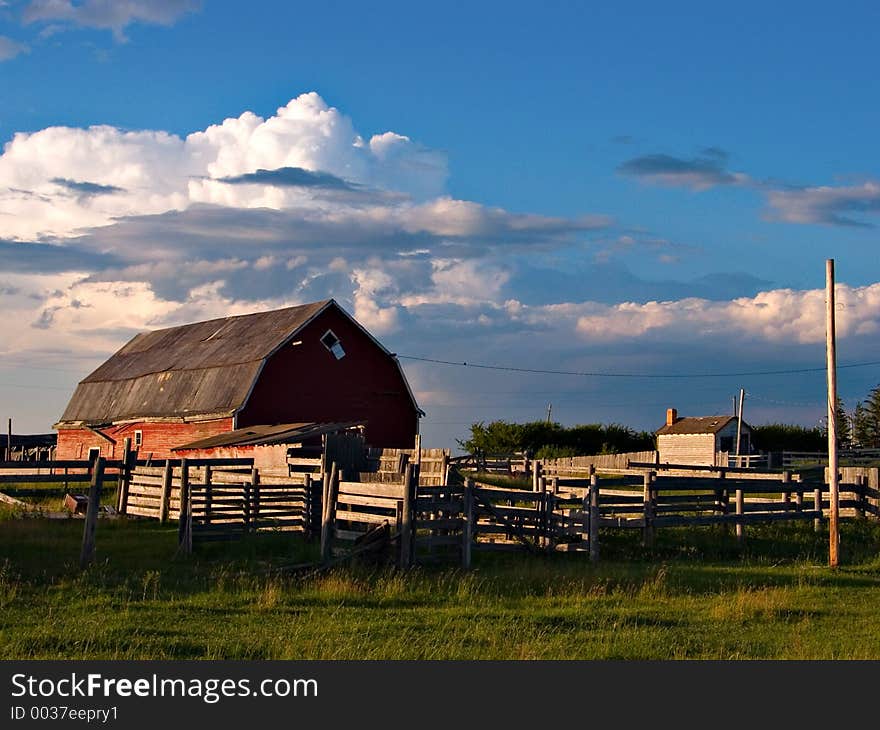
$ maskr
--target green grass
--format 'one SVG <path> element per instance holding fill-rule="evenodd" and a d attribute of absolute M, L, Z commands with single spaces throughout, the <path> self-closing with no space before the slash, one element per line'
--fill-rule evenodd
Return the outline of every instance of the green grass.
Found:
<path fill-rule="evenodd" d="M 718 528 L 659 531 L 655 547 L 646 555 L 635 533 L 607 533 L 601 562 L 593 567 L 580 555 L 478 555 L 469 574 L 453 568 L 418 568 L 407 573 L 360 565 L 308 577 L 279 577 L 267 569 L 314 558 L 315 546 L 283 533 L 201 548 L 191 557 L 176 556 L 176 527 L 141 521 L 101 521 L 97 534 L 98 562 L 83 573 L 76 568 L 83 522 L 27 519 L 0 521 L 0 658 L 245 658 L 294 659 L 699 658 L 722 659 L 761 658 L 880 658 L 880 526 L 869 522 L 845 523 L 842 537 L 847 566 L 834 572 L 825 567 L 827 534 L 813 534 L 811 523 L 749 528 L 748 546 L 740 551 L 731 535 Z"/>

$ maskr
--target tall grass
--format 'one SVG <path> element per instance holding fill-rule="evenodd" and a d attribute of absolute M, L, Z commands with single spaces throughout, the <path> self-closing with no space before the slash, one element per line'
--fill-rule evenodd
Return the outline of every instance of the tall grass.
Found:
<path fill-rule="evenodd" d="M 83 573 L 75 566 L 83 522 L 30 520 L 0 522 L 0 658 L 480 659 L 587 658 L 880 658 L 880 629 L 875 615 L 880 593 L 880 527 L 869 522 L 844 524 L 843 540 L 849 564 L 837 572 L 825 568 L 825 535 L 812 533 L 811 526 L 792 525 L 750 529 L 748 547 L 740 550 L 730 536 L 718 529 L 660 531 L 655 548 L 646 555 L 633 535 L 608 533 L 601 562 L 591 566 L 580 554 L 480 556 L 469 573 L 453 567 L 402 572 L 386 567 L 355 565 L 310 575 L 282 575 L 271 568 L 314 558 L 314 547 L 284 533 L 203 548 L 189 558 L 176 557 L 176 529 L 149 522 L 102 521 L 97 532 L 98 561 Z"/>

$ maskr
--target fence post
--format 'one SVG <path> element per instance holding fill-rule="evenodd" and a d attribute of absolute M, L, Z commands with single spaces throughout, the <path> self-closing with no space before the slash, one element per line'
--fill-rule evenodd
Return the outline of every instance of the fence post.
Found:
<path fill-rule="evenodd" d="M 814 490 L 814 509 L 817 513 L 818 516 L 814 519 L 814 532 L 821 532 L 821 520 L 823 513 L 822 503 L 823 495 L 823 489 L 820 487 Z"/>
<path fill-rule="evenodd" d="M 205 466 L 205 481 L 204 514 L 204 522 L 207 526 L 211 524 L 212 500 L 212 468 L 210 464 Z"/>
<path fill-rule="evenodd" d="M 590 562 L 597 562 L 599 559 L 599 527 L 600 517 L 599 494 L 599 482 L 598 477 L 595 473 L 591 473 L 590 477 L 589 500 L 589 524 L 588 533 Z"/>
<path fill-rule="evenodd" d="M 783 511 L 789 511 L 791 504 L 791 492 L 786 490 L 786 485 L 789 485 L 791 481 L 791 472 L 785 469 L 782 474 L 783 491 L 781 501 L 785 506 Z"/>
<path fill-rule="evenodd" d="M 536 492 L 540 491 L 541 487 L 541 480 L 543 468 L 542 467 L 542 462 L 536 459 L 533 463 L 533 470 L 532 474 L 533 486 L 533 491 Z"/>
<path fill-rule="evenodd" d="M 306 541 L 310 539 L 312 535 L 312 526 L 313 500 L 311 474 L 305 473 L 303 479 L 304 494 L 303 521 L 303 529 Z"/>
<path fill-rule="evenodd" d="M 182 458 L 180 467 L 181 471 L 180 482 L 179 505 L 178 536 L 178 549 L 182 549 L 185 554 L 190 554 L 192 551 L 192 534 L 191 505 L 189 481 L 189 470 L 186 458 Z"/>
<path fill-rule="evenodd" d="M 323 514 L 321 536 L 321 561 L 325 564 L 329 562 L 332 556 L 332 546 L 336 501 L 339 487 L 338 478 L 337 467 L 334 461 L 326 480 L 327 484 L 323 509 Z"/>
<path fill-rule="evenodd" d="M 642 542 L 644 547 L 650 547 L 653 543 L 653 517 L 652 484 L 654 472 L 646 471 L 643 477 L 643 495 L 644 517 L 644 525 L 642 535 Z"/>
<path fill-rule="evenodd" d="M 736 529 L 736 536 L 737 542 L 741 545 L 745 542 L 745 526 L 742 520 L 744 513 L 745 500 L 744 499 L 744 493 L 742 489 L 738 488 L 735 493 L 735 498 L 736 504 L 735 506 L 737 518 Z"/>
<path fill-rule="evenodd" d="M 413 531 L 412 518 L 414 502 L 414 491 L 413 482 L 418 480 L 417 471 L 412 463 L 407 463 L 404 473 L 404 489 L 400 533 L 400 557 L 399 564 L 401 568 L 408 568 L 412 564 L 413 552 Z"/>
<path fill-rule="evenodd" d="M 128 494 L 131 475 L 131 437 L 125 437 L 123 443 L 123 458 L 118 481 L 117 512 L 123 515 L 127 510 Z"/>
<path fill-rule="evenodd" d="M 173 475 L 173 468 L 170 459 L 166 459 L 165 465 L 162 478 L 162 483 L 159 508 L 159 520 L 160 524 L 166 522 L 168 516 L 170 497 L 172 487 Z"/>
<path fill-rule="evenodd" d="M 253 529 L 258 532 L 259 528 L 260 508 L 260 477 L 258 469 L 254 467 L 251 472 L 252 497 L 253 503 L 253 509 L 251 515 Z"/>
<path fill-rule="evenodd" d="M 104 463 L 104 458 L 98 456 L 92 464 L 92 470 L 81 550 L 80 561 L 80 567 L 84 568 L 93 561 L 95 549 L 95 535 L 103 481 Z"/>
<path fill-rule="evenodd" d="M 462 565 L 464 569 L 470 569 L 472 560 L 472 548 L 474 532 L 474 483 L 472 479 L 467 478 L 464 485 L 462 539 Z"/>
<path fill-rule="evenodd" d="M 867 483 L 867 477 L 863 475 L 856 476 L 856 500 L 858 505 L 855 511 L 855 516 L 861 519 L 865 519 L 865 504 L 867 500 L 867 495 L 866 491 Z"/>

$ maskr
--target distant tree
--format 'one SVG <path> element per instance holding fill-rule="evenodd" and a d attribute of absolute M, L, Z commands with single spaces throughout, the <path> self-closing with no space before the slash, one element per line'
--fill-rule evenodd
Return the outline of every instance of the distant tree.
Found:
<path fill-rule="evenodd" d="M 537 421 L 520 424 L 503 421 L 494 421 L 487 424 L 480 422 L 470 425 L 470 439 L 457 441 L 460 447 L 470 453 L 496 454 L 524 451 L 539 458 L 551 458 L 548 454 L 559 456 L 588 455 L 647 450 L 654 449 L 654 435 L 648 432 L 638 432 L 618 424 L 589 424 L 566 427 L 554 422 Z"/>
<path fill-rule="evenodd" d="M 822 430 L 817 427 L 809 428 L 797 425 L 775 423 L 761 426 L 752 426 L 753 442 L 756 447 L 763 451 L 820 451 L 827 447 L 827 436 L 823 437 Z"/>
<path fill-rule="evenodd" d="M 855 407 L 852 417 L 852 440 L 855 447 L 862 448 L 867 448 L 873 439 L 874 431 L 864 404 L 860 400 Z"/>
<path fill-rule="evenodd" d="M 858 432 L 857 439 L 863 448 L 880 448 L 880 384 L 871 390 L 864 404 L 859 404 L 862 408 L 855 430 Z"/>

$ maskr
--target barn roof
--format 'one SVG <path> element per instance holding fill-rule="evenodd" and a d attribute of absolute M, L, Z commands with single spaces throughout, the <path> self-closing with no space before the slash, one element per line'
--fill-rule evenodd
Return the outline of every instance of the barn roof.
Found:
<path fill-rule="evenodd" d="M 341 423 L 298 423 L 271 425 L 258 425 L 239 429 L 202 439 L 173 448 L 172 451 L 215 448 L 220 447 L 258 445 L 285 443 L 294 443 L 327 433 L 333 433 L 365 424 L 361 421 Z"/>
<path fill-rule="evenodd" d="M 332 299 L 282 309 L 210 320 L 138 334 L 79 384 L 59 423 L 80 423 L 97 424 L 146 418 L 231 415 L 244 405 L 265 359 L 326 308 L 338 305 Z"/>
<path fill-rule="evenodd" d="M 713 434 L 718 432 L 724 428 L 730 421 L 735 421 L 737 416 L 709 416 L 705 417 L 685 417 L 677 419 L 672 425 L 665 425 L 656 432 L 657 435 L 690 434 Z"/>

